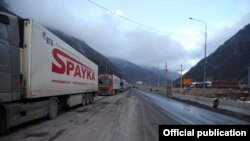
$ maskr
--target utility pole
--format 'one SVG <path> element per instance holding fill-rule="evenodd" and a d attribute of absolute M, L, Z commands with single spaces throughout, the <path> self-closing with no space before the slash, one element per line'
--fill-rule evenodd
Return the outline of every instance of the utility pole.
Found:
<path fill-rule="evenodd" d="M 160 79 L 159 81 L 160 77 L 160 73 L 158 75 L 158 89 L 157 87 L 158 91 L 160 89 L 159 87 L 159 83 Z M 159 64 L 157 64 L 157 68 L 159 69 L 160 72 L 159 66 Z"/>
<path fill-rule="evenodd" d="M 180 91 L 182 94 L 182 74 L 183 70 L 182 65 L 181 63 L 181 69 L 176 71 L 179 71 L 181 75 L 180 86 Z"/>
<path fill-rule="evenodd" d="M 160 72 L 159 63 L 157 60 L 152 60 L 156 65 L 156 69 L 158 69 L 157 72 L 159 70 Z M 160 74 L 157 74 L 157 80 L 158 78 L 157 83 L 158 83 L 157 86 L 158 86 L 157 88 L 159 91 L 159 85 L 160 81 L 159 83 L 160 79 Z"/>
<path fill-rule="evenodd" d="M 183 72 L 182 67 L 182 63 L 181 66 L 181 71 L 180 69 L 181 73 L 181 80 L 180 85 L 181 83 L 180 87 L 181 85 L 181 94 L 182 92 L 182 70 Z"/>
<path fill-rule="evenodd" d="M 248 69 L 248 87 L 247 85 L 249 97 L 250 97 L 250 66 Z"/>
<path fill-rule="evenodd" d="M 165 86 L 166 84 L 166 94 L 168 94 L 168 79 L 167 70 L 168 72 L 167 67 L 167 63 L 166 61 L 165 69 L 166 81 Z"/>

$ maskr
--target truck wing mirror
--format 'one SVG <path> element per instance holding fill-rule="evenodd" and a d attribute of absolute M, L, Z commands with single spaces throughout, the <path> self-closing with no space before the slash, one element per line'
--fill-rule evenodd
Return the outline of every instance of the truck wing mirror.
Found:
<path fill-rule="evenodd" d="M 0 22 L 4 23 L 5 24 L 9 24 L 9 20 L 8 16 L 1 14 L 0 15 Z"/>

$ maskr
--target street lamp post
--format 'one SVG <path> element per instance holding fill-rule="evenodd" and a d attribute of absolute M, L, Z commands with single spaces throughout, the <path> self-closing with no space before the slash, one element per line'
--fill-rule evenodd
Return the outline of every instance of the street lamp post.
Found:
<path fill-rule="evenodd" d="M 204 24 L 205 26 L 205 44 L 204 48 L 205 52 L 204 50 L 205 55 L 204 60 L 204 76 L 203 80 L 204 80 L 203 84 L 203 88 L 207 87 L 206 86 L 205 81 L 206 83 L 206 68 L 207 62 L 206 51 L 207 37 L 207 26 L 206 22 L 202 21 L 203 20 L 195 19 L 190 17 L 189 19 L 192 20 L 200 22 Z"/>
<path fill-rule="evenodd" d="M 183 71 L 182 67 L 182 63 L 181 66 L 181 71 L 180 69 L 181 74 L 180 87 L 180 91 L 182 95 L 182 89 L 183 85 L 182 87 L 183 82 L 182 71 Z"/>

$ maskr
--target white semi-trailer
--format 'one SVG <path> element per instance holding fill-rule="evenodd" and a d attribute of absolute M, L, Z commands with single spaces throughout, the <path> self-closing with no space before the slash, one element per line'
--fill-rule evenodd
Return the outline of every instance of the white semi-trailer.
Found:
<path fill-rule="evenodd" d="M 21 19 L 14 15 L 3 12 L 0 12 L 0 132 L 8 132 L 9 128 L 23 123 L 29 121 L 45 116 L 52 118 L 57 117 L 58 111 L 65 107 L 70 107 L 79 104 L 88 104 L 93 102 L 93 98 L 98 92 L 98 66 L 46 29 L 30 19 L 25 20 Z"/>

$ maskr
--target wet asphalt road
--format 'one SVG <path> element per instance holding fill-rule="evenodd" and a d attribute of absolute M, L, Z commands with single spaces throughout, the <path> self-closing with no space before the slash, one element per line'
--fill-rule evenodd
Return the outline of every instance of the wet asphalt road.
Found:
<path fill-rule="evenodd" d="M 155 94 L 151 94 L 141 91 L 137 91 L 137 95 L 154 105 L 166 116 L 173 119 L 179 124 L 188 124 L 195 125 L 199 124 L 218 125 L 227 125 L 238 124 L 236 125 L 243 124 L 250 124 L 250 122 L 238 119 L 234 117 L 230 117 L 230 116 L 204 109 L 194 106 L 187 104 L 159 95 Z"/>
<path fill-rule="evenodd" d="M 13 128 L 10 134 L 6 135 L 0 135 L 0 141 L 77 141 L 81 140 L 92 141 L 156 141 L 159 139 L 158 126 L 164 124 L 168 125 L 183 124 L 250 124 L 249 122 L 226 115 L 187 104 L 159 95 L 146 93 L 136 89 L 132 89 L 112 96 L 98 96 L 95 103 L 93 104 L 82 107 L 80 106 L 72 108 L 60 114 L 57 118 L 50 120 L 44 118 Z"/>

